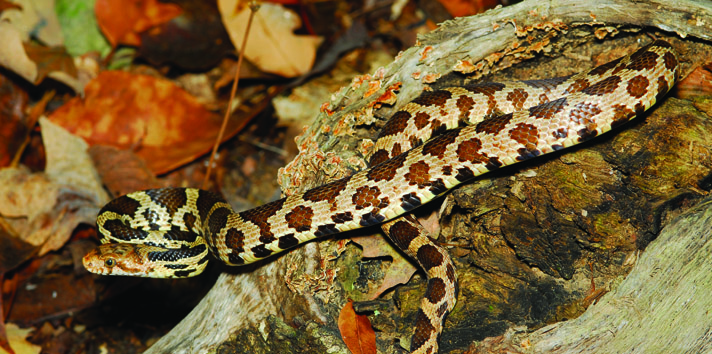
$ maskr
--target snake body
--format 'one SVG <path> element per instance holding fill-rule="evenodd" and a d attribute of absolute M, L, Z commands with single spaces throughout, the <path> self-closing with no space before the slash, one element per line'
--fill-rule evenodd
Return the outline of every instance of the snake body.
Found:
<path fill-rule="evenodd" d="M 101 210 L 97 219 L 102 245 L 84 257 L 85 268 L 97 274 L 160 277 L 186 277 L 200 274 L 211 254 L 227 264 L 237 266 L 251 263 L 310 240 L 379 223 L 396 245 L 420 264 L 428 276 L 428 286 L 418 314 L 410 351 L 414 353 L 436 353 L 444 318 L 454 306 L 457 294 L 455 269 L 447 253 L 427 236 L 409 211 L 486 172 L 578 144 L 604 133 L 641 114 L 667 93 L 677 80 L 679 62 L 670 44 L 657 40 L 632 54 L 573 76 L 540 80 L 500 83 L 485 83 L 426 92 L 394 114 L 382 129 L 372 155 L 369 168 L 353 175 L 246 211 L 234 212 L 225 200 L 213 193 L 196 189 L 160 189 L 135 192 L 111 201 Z"/>

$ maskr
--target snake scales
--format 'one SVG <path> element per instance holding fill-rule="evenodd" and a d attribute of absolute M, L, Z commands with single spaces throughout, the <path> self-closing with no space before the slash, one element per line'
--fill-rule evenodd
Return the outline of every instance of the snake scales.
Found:
<path fill-rule="evenodd" d="M 312 239 L 362 227 L 378 224 L 397 246 L 418 262 L 428 275 L 428 286 L 417 316 L 411 351 L 415 353 L 437 353 L 443 319 L 454 306 L 457 294 L 457 283 L 454 267 L 446 251 L 437 245 L 407 212 L 443 194 L 454 187 L 486 172 L 577 144 L 602 134 L 641 114 L 667 93 L 679 76 L 678 59 L 669 43 L 657 40 L 630 55 L 573 76 L 507 83 L 484 83 L 425 92 L 394 114 L 382 129 L 370 161 L 370 168 L 334 182 L 236 214 L 219 195 L 196 189 L 160 189 L 135 192 L 112 201 L 102 208 L 97 219 L 102 245 L 85 256 L 82 262 L 89 271 L 100 274 L 158 277 L 188 277 L 202 273 L 210 254 L 230 265 L 242 265 L 259 260 Z"/>

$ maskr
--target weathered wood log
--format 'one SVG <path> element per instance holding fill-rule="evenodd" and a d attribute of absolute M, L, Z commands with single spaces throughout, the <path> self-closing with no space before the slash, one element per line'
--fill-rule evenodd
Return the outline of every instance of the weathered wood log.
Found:
<path fill-rule="evenodd" d="M 462 286 L 458 305 L 447 321 L 442 340 L 442 352 L 469 347 L 471 341 L 504 334 L 512 326 L 541 327 L 549 323 L 577 317 L 599 297 L 602 289 L 615 289 L 615 282 L 629 272 L 639 251 L 643 250 L 672 216 L 701 199 L 700 189 L 710 189 L 704 182 L 711 172 L 712 125 L 706 112 L 695 109 L 694 103 L 668 98 L 635 124 L 567 152 L 488 175 L 444 198 L 441 240 L 457 246 L 452 248 Z M 647 28 L 660 30 L 657 35 L 683 35 L 710 41 L 712 32 L 712 4 L 702 1 L 634 2 L 619 0 L 592 2 L 563 0 L 546 2 L 532 1 L 445 23 L 437 30 L 420 38 L 420 44 L 403 52 L 396 61 L 360 84 L 348 87 L 333 95 L 329 109 L 333 115 L 322 113 L 300 140 L 301 155 L 282 173 L 282 185 L 286 191 L 305 190 L 364 167 L 362 139 L 374 138 L 376 129 L 355 130 L 354 125 L 373 127 L 423 90 L 426 77 L 443 76 L 433 87 L 457 84 L 464 78 L 450 72 L 475 70 L 468 78 L 477 78 L 525 62 L 494 78 L 534 79 L 568 74 L 594 66 L 591 53 L 614 52 L 600 61 L 621 56 L 638 48 L 645 36 L 637 34 L 593 45 L 596 39 Z M 260 353 L 346 352 L 335 325 L 338 312 L 347 297 L 359 296 L 351 278 L 338 276 L 358 267 L 357 248 L 349 246 L 346 254 L 334 260 L 344 249 L 342 238 L 311 243 L 263 263 L 222 274 L 216 285 L 188 317 L 149 349 L 147 353 L 251 352 Z M 414 281 L 361 308 L 378 309 L 381 314 L 371 318 L 379 332 L 379 350 L 390 353 L 400 350 L 399 339 L 409 340 L 415 308 L 424 290 L 424 281 Z M 708 45 L 670 38 L 676 48 L 683 49 L 683 62 L 690 63 L 697 53 L 711 50 Z M 531 343 L 571 343 L 548 333 L 530 338 Z M 395 103 L 378 111 L 379 119 L 373 117 L 373 105 Z M 325 151 L 335 151 L 339 159 L 324 159 Z M 387 269 L 387 262 L 379 259 L 373 269 Z M 374 85 L 381 90 L 365 96 Z M 398 83 L 401 87 L 396 97 L 392 92 Z"/>

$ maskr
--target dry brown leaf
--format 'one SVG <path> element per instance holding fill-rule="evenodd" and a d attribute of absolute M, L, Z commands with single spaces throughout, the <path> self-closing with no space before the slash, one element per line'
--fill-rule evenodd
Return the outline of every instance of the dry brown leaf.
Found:
<path fill-rule="evenodd" d="M 22 147 L 29 132 L 30 128 L 27 124 L 25 111 L 29 100 L 27 92 L 14 83 L 3 75 L 0 74 L 0 113 L 0 153 L 0 167 L 7 166 L 11 163 Z"/>
<path fill-rule="evenodd" d="M 255 15 L 244 52 L 245 57 L 263 71 L 287 77 L 293 77 L 301 75 L 309 71 L 313 64 L 318 46 L 322 41 L 321 37 L 306 35 L 296 35 L 292 32 L 301 26 L 301 22 L 297 14 L 279 4 L 263 3 Z M 248 6 L 236 12 L 239 0 L 219 0 L 218 4 L 222 19 L 234 46 L 240 50 L 246 31 L 246 27 L 251 11 Z"/>
<path fill-rule="evenodd" d="M 375 333 L 367 316 L 356 314 L 353 307 L 353 302 L 349 301 L 341 310 L 338 321 L 338 326 L 343 340 L 352 354 L 376 354 L 376 344 Z"/>
<path fill-rule="evenodd" d="M 43 141 L 46 151 L 46 161 L 45 174 L 54 182 L 64 187 L 69 187 L 86 195 L 97 205 L 102 205 L 110 200 L 103 187 L 102 183 L 94 167 L 93 162 L 88 152 L 88 144 L 79 137 L 73 135 L 63 128 L 42 116 L 39 121 L 42 133 Z"/>
<path fill-rule="evenodd" d="M 66 51 L 63 47 L 47 47 L 31 43 L 23 45 L 29 58 L 36 64 L 38 71 L 35 84 L 39 83 L 46 77 L 50 77 L 65 84 L 78 93 L 83 91 L 83 84 L 77 78 L 77 70 L 74 64 L 74 60 Z"/>
<path fill-rule="evenodd" d="M 79 223 L 94 224 L 99 207 L 91 202 L 88 196 L 70 188 L 62 188 L 48 179 L 44 174 L 40 173 L 33 174 L 25 169 L 6 168 L 0 170 L 0 213 L 18 238 L 34 246 L 40 246 L 39 255 L 61 248 L 71 236 L 74 229 Z"/>
<path fill-rule="evenodd" d="M 367 298 L 374 299 L 381 295 L 385 291 L 400 284 L 404 284 L 408 282 L 412 276 L 417 270 L 411 263 L 388 242 L 383 237 L 365 236 L 353 237 L 352 241 L 360 245 L 363 249 L 362 257 L 367 258 L 390 257 L 392 262 L 385 275 L 382 284 L 376 289 L 371 291 L 367 294 Z"/>
<path fill-rule="evenodd" d="M 687 99 L 699 96 L 708 96 L 712 95 L 712 61 L 698 67 L 691 73 L 677 84 L 674 89 L 678 98 Z"/>
<path fill-rule="evenodd" d="M 12 168 L 0 169 L 0 213 L 19 239 L 35 246 L 40 246 L 39 255 L 61 248 L 71 236 L 77 225 L 81 223 L 93 224 L 98 210 L 98 206 L 106 203 L 109 199 L 100 182 L 87 153 L 87 145 L 83 140 L 70 134 L 60 127 L 53 124 L 46 119 L 39 119 L 47 155 L 45 173 L 31 173 L 23 168 Z"/>
<path fill-rule="evenodd" d="M 134 191 L 161 187 L 161 185 L 155 177 L 143 159 L 131 151 L 127 150 L 122 150 L 112 146 L 102 145 L 94 145 L 88 150 L 91 156 L 105 186 L 111 192 L 113 196 L 119 196 L 127 194 Z"/>

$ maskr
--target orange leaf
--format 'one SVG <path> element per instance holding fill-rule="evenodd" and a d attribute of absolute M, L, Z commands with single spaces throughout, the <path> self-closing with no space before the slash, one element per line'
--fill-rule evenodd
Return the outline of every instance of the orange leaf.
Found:
<path fill-rule="evenodd" d="M 106 37 L 114 48 L 119 44 L 138 46 L 141 44 L 139 34 L 153 27 L 171 20 L 181 14 L 181 8 L 174 4 L 161 3 L 156 0 L 126 0 L 122 1 L 108 0 L 97 0 L 95 4 L 95 12 L 99 26 Z"/>
<path fill-rule="evenodd" d="M 76 135 L 80 136 L 91 145 L 102 144 L 133 150 L 146 161 L 149 167 L 154 173 L 159 174 L 191 161 L 196 157 L 210 150 L 219 130 L 222 118 L 210 112 L 191 95 L 170 81 L 149 76 L 119 71 L 104 71 L 86 85 L 84 98 L 74 98 L 52 113 L 50 119 Z M 228 131 L 234 130 L 234 126 L 241 124 L 232 119 Z"/>
<path fill-rule="evenodd" d="M 472 15 L 480 13 L 497 6 L 501 2 L 498 0 L 438 0 L 453 17 L 459 17 Z"/>
<path fill-rule="evenodd" d="M 376 346 L 375 333 L 372 328 L 368 316 L 356 314 L 353 307 L 353 301 L 349 301 L 341 310 L 338 321 L 338 326 L 343 340 L 352 354 L 376 354 Z"/>

